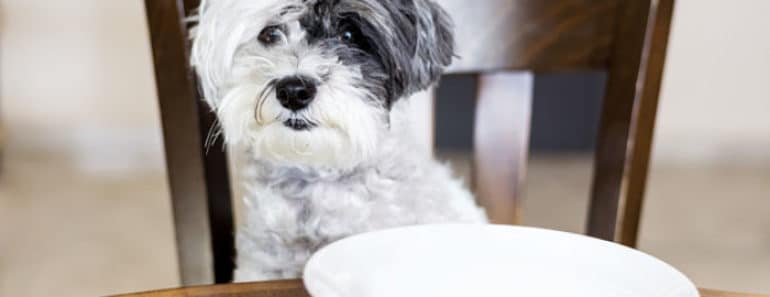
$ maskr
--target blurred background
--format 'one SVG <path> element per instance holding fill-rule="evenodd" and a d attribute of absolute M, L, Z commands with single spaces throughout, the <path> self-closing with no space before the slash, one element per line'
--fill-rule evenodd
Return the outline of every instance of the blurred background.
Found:
<path fill-rule="evenodd" d="M 80 0 L 76 1 L 6 0 L 0 1 L 0 111 L 3 166 L 0 176 L 0 297 L 51 296 L 93 296 L 178 286 L 170 204 L 166 182 L 161 132 L 143 1 Z M 699 286 L 726 290 L 770 293 L 770 37 L 770 0 L 678 0 L 664 81 L 654 155 L 641 236 L 641 249 L 669 262 L 691 276 Z M 583 230 L 591 172 L 592 152 L 605 76 L 601 72 L 536 76 L 532 147 L 524 214 L 526 224 L 579 232 Z M 439 100 L 437 137 L 440 158 L 451 160 L 461 174 L 468 169 L 473 102 L 461 92 L 469 82 L 454 77 L 443 82 Z"/>

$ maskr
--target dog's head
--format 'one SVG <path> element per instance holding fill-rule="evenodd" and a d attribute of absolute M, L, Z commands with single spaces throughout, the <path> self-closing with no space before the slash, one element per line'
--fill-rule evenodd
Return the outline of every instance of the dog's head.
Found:
<path fill-rule="evenodd" d="M 228 143 L 247 146 L 260 159 L 303 166 L 318 166 L 336 168 L 350 168 L 372 156 L 389 127 L 389 111 L 395 102 L 432 85 L 451 62 L 454 44 L 450 18 L 433 0 L 204 0 L 200 8 L 196 26 L 193 30 L 192 63 L 200 78 L 206 100 L 216 111 Z"/>

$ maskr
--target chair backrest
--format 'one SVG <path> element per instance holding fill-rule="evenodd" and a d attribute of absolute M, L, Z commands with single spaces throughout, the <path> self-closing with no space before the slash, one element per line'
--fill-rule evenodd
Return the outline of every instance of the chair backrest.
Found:
<path fill-rule="evenodd" d="M 598 139 L 587 234 L 609 240 L 617 240 L 631 246 L 635 245 L 663 67 L 674 0 L 486 0 L 468 5 L 467 0 L 439 0 L 456 19 L 460 61 L 452 67 L 451 72 L 477 75 L 479 81 L 474 146 L 474 187 L 480 203 L 488 208 L 494 222 L 517 223 L 517 199 L 525 176 L 532 98 L 532 75 L 506 72 L 512 70 L 541 72 L 576 70 L 603 70 L 609 73 Z M 221 149 L 207 150 L 208 133 L 214 121 L 213 115 L 202 102 L 195 78 L 188 62 L 188 40 L 186 19 L 199 4 L 200 0 L 145 0 L 153 48 L 158 92 L 161 109 L 181 275 L 184 285 L 231 281 L 234 257 L 233 220 L 226 155 Z M 508 98 L 492 95 L 502 88 L 512 95 Z"/>

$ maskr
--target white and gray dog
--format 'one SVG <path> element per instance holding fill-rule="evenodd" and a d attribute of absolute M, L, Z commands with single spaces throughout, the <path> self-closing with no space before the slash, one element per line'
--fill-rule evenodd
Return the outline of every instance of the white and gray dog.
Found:
<path fill-rule="evenodd" d="M 405 225 L 452 222 L 483 223 L 487 219 L 461 182 L 452 177 L 448 169 L 417 149 L 410 137 L 409 126 L 395 123 L 407 98 L 434 85 L 453 58 L 454 41 L 450 19 L 439 5 L 429 0 L 204 0 L 194 21 L 192 63 L 200 78 L 206 100 L 216 112 L 228 144 L 249 151 L 250 160 L 245 175 L 247 189 L 245 221 L 238 231 L 236 281 L 248 281 L 298 277 L 311 254 L 328 243 L 357 233 Z"/>

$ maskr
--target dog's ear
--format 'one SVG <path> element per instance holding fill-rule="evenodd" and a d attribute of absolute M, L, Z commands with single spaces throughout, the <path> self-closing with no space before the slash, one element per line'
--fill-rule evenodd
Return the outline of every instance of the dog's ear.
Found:
<path fill-rule="evenodd" d="M 396 100 L 426 89 L 437 82 L 447 66 L 451 64 L 454 54 L 454 42 L 453 25 L 451 19 L 444 9 L 432 0 L 392 0 L 396 8 L 393 12 L 395 16 L 396 31 L 392 49 L 397 52 L 392 53 L 393 61 L 389 68 Z"/>
<path fill-rule="evenodd" d="M 216 108 L 220 105 L 222 98 L 222 88 L 228 78 L 233 72 L 233 59 L 246 32 L 248 24 L 244 23 L 240 17 L 234 17 L 233 12 L 236 8 L 236 2 L 219 0 L 212 1 L 204 0 L 199 7 L 196 14 L 186 21 L 192 25 L 188 35 L 191 41 L 190 63 L 199 78 L 199 82 L 206 101 L 212 108 Z"/>
<path fill-rule="evenodd" d="M 413 1 L 416 8 L 414 20 L 417 29 L 415 39 L 416 42 L 414 58 L 412 62 L 412 70 L 416 78 L 411 89 L 418 91 L 426 89 L 438 81 L 447 66 L 451 64 L 455 50 L 453 27 L 452 21 L 444 9 L 435 2 L 431 0 L 406 0 Z"/>
<path fill-rule="evenodd" d="M 190 63 L 199 79 L 199 84 L 205 100 L 211 108 L 216 108 L 219 104 L 220 98 L 219 87 L 223 84 L 223 79 L 229 70 L 223 61 L 229 58 L 233 55 L 234 51 L 228 51 L 228 47 L 224 46 L 225 42 L 234 42 L 226 39 L 231 38 L 236 34 L 223 35 L 222 29 L 226 26 L 216 25 L 215 19 L 220 17 L 224 12 L 218 5 L 217 1 L 203 1 L 201 5 L 197 10 L 195 15 L 186 21 L 192 25 L 188 35 L 192 43 L 190 55 Z M 221 22 L 230 21 L 227 18 Z"/>

